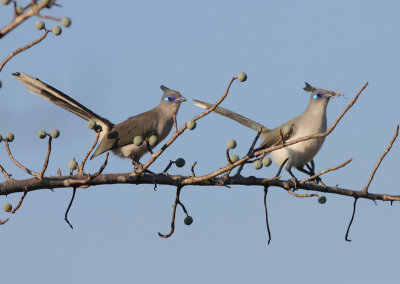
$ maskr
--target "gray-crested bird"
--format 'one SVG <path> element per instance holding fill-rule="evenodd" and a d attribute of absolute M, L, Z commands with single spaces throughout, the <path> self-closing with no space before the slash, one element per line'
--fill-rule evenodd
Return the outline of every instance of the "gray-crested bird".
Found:
<path fill-rule="evenodd" d="M 281 141 L 283 134 L 286 138 L 287 142 L 306 136 L 321 133 L 327 131 L 327 122 L 326 113 L 328 102 L 332 97 L 341 95 L 341 92 L 336 93 L 331 91 L 313 87 L 309 84 L 305 83 L 304 91 L 311 92 L 309 103 L 306 109 L 303 113 L 296 117 L 273 129 L 268 129 L 261 124 L 254 121 L 234 112 L 218 106 L 214 111 L 219 114 L 234 120 L 254 130 L 258 131 L 262 128 L 261 138 L 263 140 L 257 150 L 261 149 L 265 149 Z M 279 175 L 283 167 L 287 170 L 297 184 L 297 180 L 291 170 L 292 166 L 311 176 L 315 174 L 314 164 L 313 159 L 324 143 L 325 137 L 312 139 L 294 144 L 272 152 L 270 153 L 274 161 L 280 168 L 276 176 Z M 197 100 L 194 100 L 196 106 L 204 108 L 210 108 L 212 104 Z M 304 169 L 305 165 L 309 170 Z"/>
<path fill-rule="evenodd" d="M 154 108 L 146 112 L 130 117 L 121 123 L 115 124 L 100 116 L 60 91 L 36 78 L 34 78 L 27 74 L 17 72 L 12 74 L 15 78 L 27 87 L 29 91 L 63 108 L 88 121 L 93 120 L 103 128 L 99 138 L 101 142 L 91 157 L 91 159 L 107 151 L 111 150 L 119 156 L 131 159 L 136 167 L 139 163 L 140 158 L 149 151 L 146 142 L 139 146 L 133 144 L 134 137 L 139 136 L 146 138 L 156 134 L 157 139 L 156 143 L 150 146 L 151 150 L 164 139 L 165 139 L 173 127 L 174 119 L 174 113 L 177 114 L 181 103 L 187 100 L 180 93 L 161 85 L 163 93 L 160 103 Z"/>

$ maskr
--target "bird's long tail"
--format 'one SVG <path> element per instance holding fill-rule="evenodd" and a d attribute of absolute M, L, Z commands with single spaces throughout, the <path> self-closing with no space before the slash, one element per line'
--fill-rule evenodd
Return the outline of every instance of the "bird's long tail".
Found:
<path fill-rule="evenodd" d="M 16 79 L 26 86 L 30 92 L 43 98 L 69 111 L 86 120 L 95 120 L 97 124 L 102 126 L 103 130 L 107 130 L 112 128 L 113 124 L 108 120 L 98 115 L 92 111 L 70 97 L 60 91 L 45 83 L 36 78 L 34 78 L 27 74 L 17 72 L 12 74 Z"/>
<path fill-rule="evenodd" d="M 248 127 L 256 131 L 258 131 L 262 128 L 262 132 L 265 132 L 269 130 L 269 129 L 265 127 L 261 124 L 254 121 L 239 114 L 221 107 L 217 107 L 214 111 L 215 112 L 238 122 L 243 125 Z M 214 105 L 212 104 L 194 99 L 196 107 L 197 106 L 203 108 L 208 109 Z"/>

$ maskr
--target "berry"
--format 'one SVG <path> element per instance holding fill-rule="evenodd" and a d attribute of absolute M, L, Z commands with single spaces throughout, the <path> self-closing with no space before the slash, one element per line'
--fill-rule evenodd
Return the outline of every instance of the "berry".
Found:
<path fill-rule="evenodd" d="M 143 139 L 141 136 L 135 136 L 133 140 L 133 143 L 137 146 L 138 146 L 142 145 L 144 140 Z"/>
<path fill-rule="evenodd" d="M 156 145 L 157 141 L 157 137 L 156 135 L 152 135 L 148 140 L 149 145 L 152 146 Z"/>
<path fill-rule="evenodd" d="M 76 169 L 77 165 L 77 162 L 75 160 L 71 160 L 68 164 L 69 169 L 72 170 Z"/>
<path fill-rule="evenodd" d="M 55 129 L 54 129 L 50 132 L 50 136 L 55 139 L 59 137 L 60 133 L 59 130 Z"/>
<path fill-rule="evenodd" d="M 196 121 L 191 120 L 187 122 L 187 128 L 190 130 L 194 130 L 196 127 L 197 126 Z"/>
<path fill-rule="evenodd" d="M 184 223 L 189 226 L 190 225 L 193 223 L 193 218 L 191 216 L 187 215 L 184 219 Z"/>
<path fill-rule="evenodd" d="M 326 203 L 326 199 L 327 200 L 325 196 L 323 195 L 322 195 L 318 197 L 318 201 L 321 205 L 322 204 Z"/>
<path fill-rule="evenodd" d="M 61 22 L 62 26 L 67 27 L 69 27 L 71 24 L 71 19 L 69 17 L 65 17 L 61 19 Z"/>
<path fill-rule="evenodd" d="M 91 129 L 95 129 L 95 128 L 97 125 L 96 121 L 94 120 L 89 120 L 88 123 L 88 128 Z"/>
<path fill-rule="evenodd" d="M 242 72 L 237 75 L 237 79 L 241 82 L 243 82 L 247 80 L 247 74 L 243 72 Z"/>
<path fill-rule="evenodd" d="M 227 141 L 227 146 L 229 149 L 233 149 L 235 148 L 237 144 L 235 140 L 233 139 L 231 139 Z"/>
<path fill-rule="evenodd" d="M 253 167 L 257 170 L 258 170 L 262 168 L 262 162 L 260 160 L 256 160 L 255 162 L 254 160 Z"/>
<path fill-rule="evenodd" d="M 1 0 L 1 2 L 3 5 L 7 5 L 12 1 L 10 0 Z"/>
<path fill-rule="evenodd" d="M 10 203 L 6 203 L 3 208 L 5 212 L 10 212 L 12 209 L 12 205 Z"/>
<path fill-rule="evenodd" d="M 43 21 L 37 21 L 35 24 L 35 26 L 37 30 L 41 30 L 45 28 L 45 25 Z"/>
<path fill-rule="evenodd" d="M 6 140 L 7 138 L 8 142 L 12 142 L 14 139 L 15 138 L 13 133 L 8 133 L 6 136 Z"/>
<path fill-rule="evenodd" d="M 15 9 L 16 13 L 19 15 L 23 13 L 23 8 L 20 6 L 16 6 Z"/>
<path fill-rule="evenodd" d="M 40 139 L 44 139 L 46 136 L 46 132 L 43 130 L 42 130 L 38 132 L 38 136 Z"/>
<path fill-rule="evenodd" d="M 57 36 L 61 34 L 62 32 L 62 30 L 60 26 L 54 26 L 52 29 L 52 33 Z"/>
<path fill-rule="evenodd" d="M 97 124 L 94 129 L 96 132 L 101 132 L 102 130 L 102 126 Z"/>
<path fill-rule="evenodd" d="M 182 168 L 185 164 L 185 160 L 182 158 L 178 158 L 175 162 L 175 163 L 178 168 Z"/>
<path fill-rule="evenodd" d="M 270 166 L 272 162 L 270 158 L 268 157 L 264 157 L 262 161 L 263 166 L 268 167 Z"/>
<path fill-rule="evenodd" d="M 237 162 L 239 159 L 238 155 L 233 155 L 231 156 L 230 157 L 230 161 L 233 163 Z"/>

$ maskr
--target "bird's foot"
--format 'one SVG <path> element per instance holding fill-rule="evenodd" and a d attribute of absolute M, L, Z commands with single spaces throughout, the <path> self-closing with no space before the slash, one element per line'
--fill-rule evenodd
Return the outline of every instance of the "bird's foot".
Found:
<path fill-rule="evenodd" d="M 292 180 L 293 184 L 294 184 L 293 191 L 295 191 L 299 189 L 299 187 L 298 187 L 300 183 L 299 182 L 297 178 L 293 176 L 291 180 Z"/>

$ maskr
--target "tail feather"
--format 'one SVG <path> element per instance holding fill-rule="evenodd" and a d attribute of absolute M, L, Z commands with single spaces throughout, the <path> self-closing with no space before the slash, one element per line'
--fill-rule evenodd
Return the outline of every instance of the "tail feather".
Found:
<path fill-rule="evenodd" d="M 239 114 L 221 107 L 217 107 L 214 111 L 215 112 L 238 122 L 243 125 L 252 129 L 256 131 L 259 131 L 262 127 L 262 132 L 265 132 L 269 130 L 269 129 L 265 127 L 261 124 L 243 116 Z M 214 105 L 212 104 L 194 99 L 196 107 L 197 106 L 203 108 L 208 109 Z"/>
<path fill-rule="evenodd" d="M 17 72 L 12 74 L 16 79 L 26 86 L 28 90 L 32 93 L 53 103 L 65 109 L 86 120 L 95 120 L 97 124 L 101 125 L 105 133 L 113 127 L 113 123 L 106 119 L 98 115 L 92 111 L 62 92 L 36 78 L 34 78 L 27 74 Z"/>

